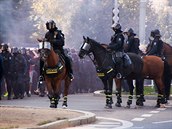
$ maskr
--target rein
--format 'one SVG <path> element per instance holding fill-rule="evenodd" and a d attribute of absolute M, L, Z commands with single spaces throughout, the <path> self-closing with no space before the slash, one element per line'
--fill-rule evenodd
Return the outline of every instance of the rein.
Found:
<path fill-rule="evenodd" d="M 89 55 L 88 53 L 88 56 L 96 67 L 96 68 L 100 67 L 100 65 L 99 67 L 94 56 L 92 56 L 94 55 L 90 53 Z M 107 53 L 106 51 L 105 57 L 102 63 L 102 64 L 101 68 L 105 63 L 107 55 Z M 100 53 L 102 53 L 101 51 Z"/>

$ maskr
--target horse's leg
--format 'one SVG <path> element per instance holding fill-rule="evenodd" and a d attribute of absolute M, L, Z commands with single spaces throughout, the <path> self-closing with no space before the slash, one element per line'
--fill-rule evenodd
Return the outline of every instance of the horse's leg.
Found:
<path fill-rule="evenodd" d="M 116 85 L 116 91 L 117 101 L 115 105 L 118 107 L 121 107 L 122 100 L 121 97 L 121 79 L 115 79 Z"/>
<path fill-rule="evenodd" d="M 144 96 L 144 86 L 143 82 L 144 84 L 144 79 L 142 78 L 136 78 L 136 96 L 137 100 L 136 101 L 136 105 L 141 106 L 145 105 L 142 103 L 145 101 Z"/>
<path fill-rule="evenodd" d="M 131 79 L 127 79 L 127 83 L 129 87 L 129 89 L 130 95 L 128 96 L 127 107 L 130 108 L 131 103 L 132 105 L 133 93 L 134 88 L 133 84 L 133 80 Z"/>
<path fill-rule="evenodd" d="M 164 103 L 165 105 L 165 97 L 164 86 L 163 82 L 161 78 L 157 78 L 154 80 L 157 86 L 158 92 L 158 97 L 156 107 L 165 107 Z"/>
<path fill-rule="evenodd" d="M 50 99 L 50 107 L 54 108 L 58 108 L 57 107 L 60 97 L 60 93 L 61 81 L 63 80 L 58 80 L 54 79 L 52 83 L 51 82 L 53 93 L 53 95 L 49 97 Z"/>
<path fill-rule="evenodd" d="M 109 92 L 110 102 L 112 105 L 113 103 L 112 95 L 113 89 L 113 78 L 110 78 L 108 81 Z"/>
<path fill-rule="evenodd" d="M 71 84 L 71 79 L 67 77 L 65 80 L 65 82 L 64 87 L 65 85 L 64 89 L 63 98 L 63 102 L 62 106 L 63 108 L 67 108 L 68 104 L 67 106 L 67 97 L 69 89 L 69 85 Z"/>
<path fill-rule="evenodd" d="M 56 104 L 56 99 L 54 97 L 54 90 L 52 86 L 51 81 L 50 79 L 46 79 L 47 90 L 48 92 L 48 97 L 50 100 L 50 107 L 52 108 L 56 108 L 57 107 Z"/>
<path fill-rule="evenodd" d="M 165 103 L 169 103 L 167 102 L 169 99 L 170 95 L 171 81 L 171 72 L 169 64 L 165 61 L 164 62 L 164 73 L 163 71 L 164 80 L 163 80 L 165 87 L 165 100 L 166 98 Z"/>
<path fill-rule="evenodd" d="M 105 108 L 112 108 L 112 104 L 111 100 L 112 98 L 112 94 L 110 90 L 109 85 L 110 85 L 108 80 L 104 79 L 102 79 L 102 81 L 104 85 L 104 92 L 106 96 L 106 103 Z"/>

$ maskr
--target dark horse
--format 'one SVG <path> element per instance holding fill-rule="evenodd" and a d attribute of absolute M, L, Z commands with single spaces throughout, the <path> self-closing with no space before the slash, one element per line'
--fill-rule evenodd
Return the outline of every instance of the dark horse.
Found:
<path fill-rule="evenodd" d="M 53 108 L 57 108 L 58 103 L 60 98 L 60 89 L 62 81 L 64 80 L 65 84 L 64 85 L 64 91 L 63 98 L 64 96 L 63 105 L 62 103 L 63 108 L 66 108 L 67 106 L 67 98 L 69 87 L 69 86 L 71 83 L 71 81 L 69 77 L 68 78 L 67 70 L 65 66 L 65 63 L 63 59 L 60 55 L 60 54 L 54 52 L 53 48 L 49 42 L 44 42 L 44 41 L 39 43 L 39 51 L 41 60 L 43 60 L 45 65 L 44 68 L 44 72 L 45 80 L 48 92 L 48 96 L 50 100 L 50 107 Z"/>
<path fill-rule="evenodd" d="M 171 46 L 168 44 L 164 42 L 163 45 L 162 53 L 165 58 L 164 60 L 168 63 L 166 64 L 168 69 L 167 68 L 166 73 L 169 73 L 165 76 L 167 76 L 164 81 L 166 87 L 165 88 L 166 99 L 169 100 L 170 94 L 171 85 L 172 73 L 172 46 Z"/>
<path fill-rule="evenodd" d="M 113 62 L 116 62 L 114 57 L 114 61 L 112 58 L 112 53 L 106 50 L 105 47 L 98 43 L 94 40 L 87 37 L 86 39 L 84 36 L 84 41 L 80 49 L 79 53 L 79 57 L 82 58 L 86 55 L 90 55 L 90 53 L 92 53 L 94 57 L 93 61 L 94 61 L 96 65 L 97 71 L 99 73 L 99 77 L 101 78 L 104 85 L 105 92 L 106 98 L 106 104 L 110 109 L 112 106 L 112 78 L 115 78 L 117 94 L 116 92 L 117 97 L 117 101 L 116 106 L 121 106 L 122 99 L 121 98 L 121 83 L 122 79 L 118 79 L 114 77 L 116 77 L 116 64 Z M 142 58 L 139 56 L 133 53 L 128 53 L 128 55 L 132 61 L 132 65 L 127 68 L 124 68 L 125 78 L 126 79 L 130 81 L 134 79 L 139 78 L 140 80 L 147 79 L 153 79 L 157 85 L 158 87 L 158 94 L 157 105 L 159 108 L 160 104 L 164 104 L 164 88 L 163 79 L 164 67 L 164 63 L 161 59 L 161 58 L 154 56 L 146 56 Z M 143 105 L 143 84 L 138 87 L 137 85 L 136 89 L 138 95 L 141 95 L 137 98 L 136 105 Z M 130 97 L 128 101 L 131 99 Z"/>

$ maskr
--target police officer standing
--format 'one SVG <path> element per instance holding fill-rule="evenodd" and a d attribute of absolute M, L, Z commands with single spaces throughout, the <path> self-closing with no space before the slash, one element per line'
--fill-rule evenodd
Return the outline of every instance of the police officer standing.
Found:
<path fill-rule="evenodd" d="M 27 62 L 24 56 L 19 52 L 18 48 L 13 48 L 13 61 L 14 67 L 13 67 L 15 75 L 14 76 L 16 80 L 14 80 L 14 86 L 13 91 L 14 89 L 14 95 L 13 99 L 18 99 L 18 98 L 22 99 L 24 98 L 25 86 L 23 77 L 26 75 L 27 69 L 27 65 L 26 61 Z"/>
<path fill-rule="evenodd" d="M 26 70 L 27 68 L 25 76 L 23 77 L 25 86 L 25 90 L 28 97 L 32 96 L 31 95 L 31 91 L 30 80 L 29 72 L 31 63 L 32 63 L 31 60 L 32 60 L 30 54 L 29 56 L 26 52 L 26 48 L 22 47 L 20 50 L 21 54 L 23 55 L 26 60 L 27 65 L 25 66 L 27 66 Z"/>
<path fill-rule="evenodd" d="M 0 101 L 1 99 L 1 95 L 2 95 L 1 91 L 2 85 L 2 80 L 4 71 L 3 68 L 3 58 L 1 52 L 0 54 Z M 0 51 L 2 47 L 2 46 L 0 43 Z"/>
<path fill-rule="evenodd" d="M 3 62 L 4 76 L 5 81 L 7 88 L 8 96 L 8 100 L 10 100 L 12 95 L 12 85 L 13 85 L 11 80 L 13 72 L 12 74 L 12 62 L 13 64 L 12 59 L 12 55 L 9 51 L 7 43 L 6 45 L 5 43 L 2 47 L 2 54 Z"/>
<path fill-rule="evenodd" d="M 47 41 L 50 42 L 53 47 L 54 51 L 56 52 L 60 52 L 60 54 L 62 54 L 65 58 L 66 65 L 68 72 L 68 74 L 72 81 L 73 77 L 74 79 L 73 74 L 73 72 L 71 64 L 71 60 L 70 59 L 64 52 L 63 46 L 65 45 L 64 42 L 64 34 L 60 31 L 62 30 L 58 30 L 57 26 L 56 28 L 56 23 L 52 20 L 51 20 L 46 23 L 46 27 L 48 31 L 45 35 L 45 38 L 42 40 L 43 39 L 38 39 L 38 41 Z M 42 71 L 44 64 L 44 63 L 41 59 L 40 62 L 40 79 L 38 80 L 42 81 L 44 80 L 43 73 L 43 69 Z"/>

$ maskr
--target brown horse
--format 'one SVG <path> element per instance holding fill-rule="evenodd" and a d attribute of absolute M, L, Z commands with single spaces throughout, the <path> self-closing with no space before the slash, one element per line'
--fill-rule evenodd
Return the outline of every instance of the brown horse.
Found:
<path fill-rule="evenodd" d="M 125 77 L 127 80 L 127 82 L 131 82 L 131 80 L 136 79 L 140 80 L 140 83 L 136 84 L 136 94 L 138 98 L 137 97 L 136 105 L 143 106 L 144 99 L 143 98 L 143 85 L 144 79 L 153 79 L 156 84 L 158 88 L 158 92 L 157 107 L 164 107 L 165 99 L 165 94 L 164 90 L 165 88 L 163 80 L 164 78 L 164 71 L 165 69 L 164 62 L 160 57 L 154 56 L 144 56 L 143 58 L 142 56 L 143 65 L 142 69 L 140 74 L 139 74 L 132 73 Z M 133 90 L 134 88 L 131 83 L 128 83 L 130 91 L 131 96 L 129 96 L 127 104 L 129 108 L 132 102 Z M 118 95 L 116 96 L 121 96 L 121 79 L 115 79 L 117 91 L 118 91 Z M 120 106 L 121 98 L 119 97 L 117 97 L 117 101 L 116 106 Z M 132 58 L 131 57 L 132 62 L 134 62 Z M 141 64 L 136 64 L 139 65 Z M 139 77 L 137 76 L 139 75 Z"/>
<path fill-rule="evenodd" d="M 63 108 L 66 108 L 67 106 L 67 98 L 69 87 L 69 86 L 71 83 L 71 81 L 69 77 L 68 78 L 67 70 L 66 68 L 64 59 L 60 56 L 61 55 L 54 52 L 53 48 L 49 42 L 44 42 L 44 41 L 39 43 L 39 51 L 41 60 L 43 60 L 45 65 L 44 66 L 44 72 L 45 80 L 48 92 L 48 96 L 50 100 L 50 107 L 53 108 L 57 108 L 58 102 L 60 98 L 60 90 L 62 81 L 64 80 L 64 91 L 63 98 L 64 96 L 63 105 L 62 103 Z"/>

